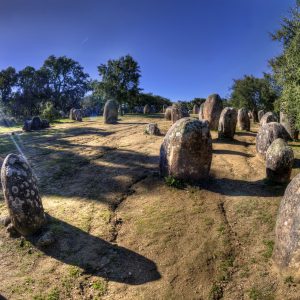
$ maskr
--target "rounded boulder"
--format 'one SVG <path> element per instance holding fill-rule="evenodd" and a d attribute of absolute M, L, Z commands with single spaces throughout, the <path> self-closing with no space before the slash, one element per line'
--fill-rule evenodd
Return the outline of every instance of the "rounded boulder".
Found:
<path fill-rule="evenodd" d="M 262 126 L 266 124 L 267 123 L 274 122 L 278 122 L 278 119 L 276 115 L 272 112 L 268 112 L 266 113 L 261 117 L 260 122 L 260 126 Z"/>
<path fill-rule="evenodd" d="M 266 153 L 269 147 L 275 139 L 281 138 L 286 141 L 290 140 L 290 137 L 288 133 L 284 127 L 280 124 L 276 122 L 272 122 L 268 123 L 264 124 L 266 125 L 261 126 L 257 134 L 256 139 L 256 152 L 265 158 Z"/>
<path fill-rule="evenodd" d="M 113 124 L 117 122 L 118 118 L 118 103 L 114 100 L 107 100 L 104 107 L 103 117 L 105 125 L 106 124 Z"/>
<path fill-rule="evenodd" d="M 250 120 L 247 109 L 246 108 L 242 108 L 238 110 L 237 122 L 238 126 L 239 129 L 242 130 L 250 131 Z"/>
<path fill-rule="evenodd" d="M 290 276 L 296 276 L 298 280 L 300 277 L 299 269 L 300 265 L 300 193 L 300 173 L 294 177 L 287 187 L 281 201 L 277 217 L 275 229 L 275 242 L 273 255 L 273 259 L 280 272 Z"/>
<path fill-rule="evenodd" d="M 294 161 L 294 157 L 293 150 L 287 144 L 283 139 L 279 138 L 274 140 L 268 149 L 266 153 L 266 174 L 268 179 L 276 183 L 284 183 L 289 181 Z"/>
<path fill-rule="evenodd" d="M 25 236 L 31 235 L 40 229 L 46 223 L 46 218 L 37 186 L 37 180 L 33 173 L 31 168 L 23 156 L 14 154 L 9 154 L 4 161 L 1 170 L 1 179 L 5 201 L 10 215 L 12 224 L 19 233 Z"/>
<path fill-rule="evenodd" d="M 212 159 L 212 140 L 209 128 L 209 125 L 207 121 L 202 121 L 192 118 L 182 118 L 172 125 L 172 126 L 167 133 L 163 141 L 160 151 L 160 172 L 161 176 L 171 176 L 177 179 L 192 182 L 196 182 L 200 180 L 208 178 Z"/>
<path fill-rule="evenodd" d="M 214 130 L 218 130 L 219 120 L 223 107 L 223 104 L 221 99 L 219 95 L 217 94 L 213 94 L 208 97 L 204 103 L 203 110 L 203 119 L 208 121 L 210 129 Z"/>
<path fill-rule="evenodd" d="M 227 138 L 232 139 L 234 136 L 236 130 L 237 118 L 237 111 L 233 108 L 229 107 L 225 107 L 222 111 L 219 121 L 218 132 L 218 138 Z"/>

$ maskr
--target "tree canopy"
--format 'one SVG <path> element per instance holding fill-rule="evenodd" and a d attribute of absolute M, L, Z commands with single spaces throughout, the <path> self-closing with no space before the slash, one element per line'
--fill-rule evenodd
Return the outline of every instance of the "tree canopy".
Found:
<path fill-rule="evenodd" d="M 233 106 L 238 108 L 245 107 L 251 110 L 254 109 L 258 109 L 273 110 L 274 106 L 274 103 L 278 97 L 278 92 L 273 84 L 271 76 L 265 73 L 263 78 L 257 78 L 251 75 L 246 75 L 240 79 L 235 79 L 233 84 L 232 89 L 230 104 Z"/>
<path fill-rule="evenodd" d="M 138 98 L 140 90 L 139 86 L 140 72 L 140 68 L 138 64 L 130 55 L 127 55 L 115 60 L 108 60 L 107 64 L 102 64 L 98 67 L 98 71 L 101 79 L 95 86 L 94 93 L 102 98 L 106 100 L 110 98 L 114 98 L 116 100 L 120 103 L 134 104 L 134 103 L 138 102 Z"/>

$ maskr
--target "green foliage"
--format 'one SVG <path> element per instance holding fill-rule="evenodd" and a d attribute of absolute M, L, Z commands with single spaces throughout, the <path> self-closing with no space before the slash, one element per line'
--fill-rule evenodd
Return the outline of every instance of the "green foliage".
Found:
<path fill-rule="evenodd" d="M 272 35 L 273 40 L 279 41 L 283 46 L 283 53 L 277 57 L 270 60 L 270 64 L 273 70 L 274 76 L 278 84 L 282 90 L 280 99 L 276 104 L 277 108 L 289 114 L 295 120 L 297 129 L 300 129 L 300 1 L 296 1 L 296 6 L 292 9 L 289 17 L 284 18 L 280 29 Z"/>
<path fill-rule="evenodd" d="M 265 74 L 263 78 L 257 78 L 251 75 L 252 76 L 245 75 L 243 78 L 234 80 L 234 85 L 233 83 L 232 90 L 231 99 L 229 103 L 234 107 L 239 108 L 245 107 L 250 110 L 254 109 L 258 109 L 273 110 L 274 106 L 274 103 L 278 97 L 278 90 L 272 79 L 271 75 Z"/>
<path fill-rule="evenodd" d="M 140 68 L 138 64 L 130 55 L 127 55 L 115 60 L 108 60 L 107 64 L 102 64 L 98 67 L 98 71 L 101 78 L 101 81 L 95 84 L 94 85 L 94 95 L 106 100 L 110 98 L 114 98 L 120 103 L 136 103 L 138 99 L 139 90 Z"/>
<path fill-rule="evenodd" d="M 174 187 L 180 189 L 181 189 L 185 186 L 184 185 L 183 181 L 177 179 L 171 176 L 167 176 L 166 178 L 165 176 L 165 181 L 168 186 Z"/>
<path fill-rule="evenodd" d="M 142 93 L 140 93 L 135 103 L 130 103 L 132 104 L 141 105 L 143 106 L 147 104 L 151 105 L 155 105 L 158 108 L 162 108 L 163 105 L 171 106 L 171 102 L 169 99 L 156 95 L 151 94 L 153 93 L 146 93 L 148 94 Z"/>
<path fill-rule="evenodd" d="M 16 70 L 12 67 L 8 67 L 8 68 L 1 71 L 0 72 L 0 99 L 5 103 L 7 103 L 12 96 L 13 87 L 14 87 L 17 81 L 17 75 Z"/>
<path fill-rule="evenodd" d="M 59 112 L 55 109 L 53 103 L 49 102 L 46 102 L 42 110 L 41 117 L 44 119 L 46 119 L 51 122 L 52 121 L 56 120 L 56 119 L 60 118 L 60 116 Z"/>

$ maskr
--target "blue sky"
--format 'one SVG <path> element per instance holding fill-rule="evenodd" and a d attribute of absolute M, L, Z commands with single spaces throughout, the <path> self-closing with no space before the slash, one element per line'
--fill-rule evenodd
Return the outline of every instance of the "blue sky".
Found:
<path fill-rule="evenodd" d="M 215 92 L 224 97 L 229 95 L 233 78 L 239 78 L 246 74 L 261 76 L 263 71 L 268 71 L 268 59 L 280 53 L 280 46 L 271 40 L 269 34 L 278 28 L 282 17 L 287 15 L 289 8 L 294 5 L 294 0 L 149 0 L 0 0 L 0 69 L 12 66 L 19 70 L 29 65 L 39 68 L 49 55 L 65 55 L 79 61 L 93 78 L 98 78 L 97 66 L 111 58 L 117 58 L 123 55 L 130 54 L 139 62 L 142 71 L 141 86 L 145 92 L 151 92 L 176 100 L 191 99 L 195 97 L 204 97 Z"/>

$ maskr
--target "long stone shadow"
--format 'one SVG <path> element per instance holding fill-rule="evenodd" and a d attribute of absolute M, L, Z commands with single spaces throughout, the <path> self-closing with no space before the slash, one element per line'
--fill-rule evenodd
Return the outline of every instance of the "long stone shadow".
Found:
<path fill-rule="evenodd" d="M 222 149 L 214 149 L 213 152 L 215 154 L 222 154 L 235 155 L 242 156 L 250 158 L 250 157 L 254 157 L 254 155 L 249 154 L 237 151 Z"/>
<path fill-rule="evenodd" d="M 49 226 L 55 234 L 56 240 L 52 245 L 45 247 L 37 247 L 38 236 L 28 238 L 29 241 L 47 255 L 52 257 L 66 264 L 76 266 L 82 268 L 85 274 L 102 277 L 108 280 L 133 285 L 139 285 L 160 279 L 161 275 L 158 271 L 155 263 L 149 259 L 133 251 L 110 243 L 98 237 L 90 235 L 90 234 L 61 220 L 48 216 L 49 222 Z"/>
<path fill-rule="evenodd" d="M 210 177 L 209 180 L 200 184 L 200 187 L 219 194 L 227 196 L 234 196 L 273 197 L 282 196 L 286 188 L 287 184 L 273 184 L 269 183 L 265 180 L 252 181 L 240 180 L 225 178 L 216 178 Z"/>
<path fill-rule="evenodd" d="M 248 146 L 255 145 L 255 143 L 251 143 L 244 141 L 240 141 L 236 139 L 220 139 L 216 138 L 212 140 L 213 143 L 222 144 L 240 145 L 244 146 Z"/>
<path fill-rule="evenodd" d="M 257 133 L 252 131 L 248 132 L 235 132 L 235 135 L 238 136 L 245 136 L 256 137 Z"/>

